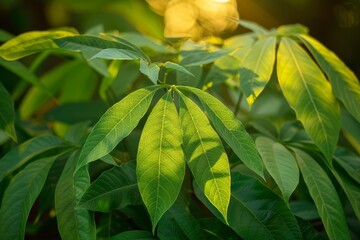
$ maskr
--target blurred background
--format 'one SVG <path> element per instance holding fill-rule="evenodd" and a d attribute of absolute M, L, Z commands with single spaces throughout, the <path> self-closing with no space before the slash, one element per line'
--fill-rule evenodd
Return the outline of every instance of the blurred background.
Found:
<path fill-rule="evenodd" d="M 83 32 L 97 25 L 102 24 L 106 30 L 118 30 L 122 32 L 135 31 L 160 39 L 179 37 L 187 37 L 197 40 L 209 36 L 227 37 L 247 31 L 228 19 L 228 17 L 239 18 L 256 22 L 268 28 L 272 28 L 285 24 L 300 23 L 310 28 L 310 34 L 319 40 L 338 55 L 355 73 L 359 78 L 360 74 L 360 0 L 249 0 L 243 1 L 237 0 L 92 0 L 0 0 L 0 28 L 12 34 L 16 35 L 26 31 L 41 30 L 66 26 L 72 26 Z"/>

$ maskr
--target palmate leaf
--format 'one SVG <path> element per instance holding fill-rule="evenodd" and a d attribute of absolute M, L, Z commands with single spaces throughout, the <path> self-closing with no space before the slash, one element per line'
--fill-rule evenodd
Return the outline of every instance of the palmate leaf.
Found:
<path fill-rule="evenodd" d="M 240 87 L 243 93 L 246 95 L 249 106 L 251 106 L 263 90 L 270 79 L 273 69 L 275 61 L 275 57 L 276 37 L 269 37 L 258 41 L 252 46 L 248 53 L 242 61 L 240 67 L 239 71 L 240 75 Z"/>
<path fill-rule="evenodd" d="M 69 36 L 73 36 L 78 34 L 76 30 L 69 28 L 65 29 L 42 31 L 34 31 L 23 33 L 16 37 L 11 39 L 2 45 L 0 47 L 0 56 L 7 60 L 16 60 L 23 57 L 30 55 L 43 50 L 55 49 L 59 47 L 52 40 L 56 39 Z"/>
<path fill-rule="evenodd" d="M 0 214 L 0 225 L 1 239 L 8 240 L 24 239 L 27 218 L 34 203 L 44 185 L 49 171 L 53 163 L 58 156 L 51 156 L 53 157 L 42 158 L 35 161 L 27 166 L 13 178 L 5 192 L 1 205 Z"/>
<path fill-rule="evenodd" d="M 337 142 L 341 125 L 340 120 L 340 109 L 335 97 L 333 96 L 330 84 L 326 79 L 322 72 L 308 55 L 295 41 L 288 38 L 282 38 L 279 48 L 277 58 L 277 72 L 279 83 L 285 97 L 289 104 L 294 109 L 297 118 L 303 125 L 306 131 L 325 156 L 327 161 L 331 163 L 332 156 Z"/>
<path fill-rule="evenodd" d="M 228 224 L 236 233 L 244 239 L 265 240 L 290 239 L 301 239 L 301 233 L 294 216 L 286 204 L 280 197 L 264 186 L 258 181 L 250 177 L 240 175 L 239 173 L 232 173 L 231 198 L 228 214 Z M 217 218 L 221 217 L 220 213 L 207 201 L 198 186 L 195 186 L 195 193 L 205 204 Z"/>
<path fill-rule="evenodd" d="M 326 173 L 316 161 L 308 154 L 300 150 L 294 149 L 295 155 L 300 169 L 305 182 L 308 187 L 311 196 L 316 206 L 326 231 L 330 240 L 334 239 L 350 239 L 349 232 L 340 200 L 334 187 L 330 179 Z"/>
<path fill-rule="evenodd" d="M 1 82 L 0 83 L 0 110 L 1 108 L 0 115 L 0 129 L 4 130 L 14 141 L 17 141 L 17 138 L 14 125 L 15 119 L 15 115 L 14 104 L 10 94 L 8 92 Z"/>
<path fill-rule="evenodd" d="M 354 73 L 331 51 L 324 46 L 319 42 L 310 36 L 304 35 L 297 35 L 297 37 L 300 38 L 312 54 L 322 69 L 326 74 L 332 85 L 332 88 L 337 98 L 339 98 L 342 102 L 351 115 L 353 115 L 360 123 L 360 84 L 358 79 Z"/>
<path fill-rule="evenodd" d="M 204 193 L 206 197 L 221 213 L 227 223 L 228 206 L 230 199 L 230 172 L 228 159 L 220 139 L 216 132 L 212 128 L 206 116 L 196 104 L 190 99 L 181 93 L 180 93 L 180 117 L 183 134 L 183 147 L 186 160 L 194 177 L 196 182 Z"/>
<path fill-rule="evenodd" d="M 124 138 L 129 135 L 131 131 L 135 128 L 142 117 L 144 116 L 148 109 L 155 92 L 160 88 L 157 86 L 150 86 L 152 87 L 143 88 L 133 92 L 107 110 L 106 112 L 96 124 L 90 133 L 81 151 L 77 165 L 77 169 L 104 156 L 114 149 L 119 142 Z"/>
<path fill-rule="evenodd" d="M 162 216 L 171 206 L 175 201 L 179 193 L 185 174 L 185 166 L 184 155 L 181 147 L 182 141 L 182 137 L 180 124 L 176 108 L 172 98 L 172 94 L 169 90 L 159 101 L 154 108 L 148 118 L 145 125 L 140 139 L 137 157 L 137 166 L 136 171 L 139 189 L 145 205 L 150 215 L 154 232 L 156 225 Z"/>
<path fill-rule="evenodd" d="M 114 209 L 122 208 L 128 205 L 133 205 L 142 203 L 138 188 L 136 177 L 136 166 L 134 161 L 131 161 L 112 168 L 102 173 L 89 187 L 84 193 L 78 204 L 78 208 L 83 208 L 94 211 L 109 212 Z"/>
<path fill-rule="evenodd" d="M 62 239 L 67 240 L 96 240 L 96 232 L 95 223 L 92 215 L 87 209 L 76 209 L 76 205 L 80 200 L 83 194 L 90 184 L 90 177 L 86 166 L 82 167 L 75 173 L 76 162 L 78 151 L 69 157 L 57 184 L 55 192 L 55 208 L 57 219 L 58 229 Z"/>
<path fill-rule="evenodd" d="M 20 167 L 28 161 L 35 156 L 44 152 L 48 150 L 57 148 L 66 147 L 65 143 L 54 135 L 43 135 L 31 139 L 25 142 L 14 148 L 6 154 L 0 159 L 0 182 L 8 175 L 15 170 Z"/>
<path fill-rule="evenodd" d="M 290 151 L 285 148 L 282 144 L 275 142 L 269 138 L 263 137 L 258 137 L 256 140 L 256 145 L 267 169 L 270 174 L 273 178 L 280 189 L 283 195 L 285 202 L 288 202 L 291 195 L 297 186 L 299 182 L 299 170 L 296 161 Z"/>
<path fill-rule="evenodd" d="M 208 115 L 209 119 L 219 134 L 232 149 L 235 153 L 244 163 L 248 167 L 257 174 L 263 178 L 264 178 L 263 171 L 263 164 L 261 159 L 256 149 L 254 142 L 251 137 L 246 131 L 245 127 L 243 125 L 228 108 L 217 99 L 211 95 L 199 89 L 190 87 L 178 87 L 179 89 L 183 89 L 192 93 L 196 95 L 201 101 Z"/>

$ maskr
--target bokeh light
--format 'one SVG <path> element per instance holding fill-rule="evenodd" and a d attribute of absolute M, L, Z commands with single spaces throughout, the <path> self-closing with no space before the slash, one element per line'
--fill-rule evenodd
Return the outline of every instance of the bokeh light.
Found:
<path fill-rule="evenodd" d="M 165 37 L 171 38 L 178 37 L 189 37 L 195 40 L 208 36 L 219 35 L 234 30 L 237 26 L 235 22 L 228 19 L 231 18 L 239 18 L 236 0 L 147 0 L 152 9 L 159 14 L 164 16 L 165 25 L 165 29 L 164 31 Z"/>

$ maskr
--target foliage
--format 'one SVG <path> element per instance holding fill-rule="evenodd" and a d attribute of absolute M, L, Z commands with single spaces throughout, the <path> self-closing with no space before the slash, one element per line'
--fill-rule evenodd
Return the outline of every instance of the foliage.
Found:
<path fill-rule="evenodd" d="M 64 239 L 285 239 L 349 239 L 359 233 L 360 208 L 359 204 L 360 188 L 360 137 L 351 133 L 360 131 L 360 85 L 358 79 L 335 54 L 309 35 L 307 28 L 298 24 L 282 26 L 269 30 L 249 21 L 238 20 L 239 24 L 252 32 L 225 39 L 218 45 L 205 40 L 197 43 L 183 39 L 173 42 L 161 42 L 136 33 L 120 34 L 101 30 L 90 34 L 81 34 L 73 29 L 57 29 L 27 32 L 10 39 L 0 47 L 0 64 L 4 73 L 21 78 L 11 85 L 2 79 L 0 86 L 0 139 L 2 156 L 0 160 L 0 230 L 2 239 L 22 239 L 43 230 L 55 218 L 59 235 Z"/>

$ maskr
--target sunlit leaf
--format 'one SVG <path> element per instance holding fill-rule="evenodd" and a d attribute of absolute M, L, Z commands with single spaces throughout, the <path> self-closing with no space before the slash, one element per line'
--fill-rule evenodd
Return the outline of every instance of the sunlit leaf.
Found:
<path fill-rule="evenodd" d="M 14 125 L 15 119 L 15 115 L 14 104 L 12 99 L 11 96 L 3 85 L 0 80 L 0 110 L 1 108 L 0 115 L 0 129 L 4 130 L 14 141 L 17 141 L 17 138 Z"/>
<path fill-rule="evenodd" d="M 244 239 L 265 240 L 290 239 L 301 239 L 301 233 L 295 218 L 286 204 L 280 197 L 265 187 L 259 182 L 251 177 L 243 176 L 238 173 L 232 173 L 231 198 L 228 214 L 228 222 L 230 227 L 239 235 Z M 220 218 L 220 213 L 207 202 L 205 202 L 206 205 L 216 217 Z M 197 186 L 195 190 L 198 197 L 204 202 L 204 197 Z"/>
<path fill-rule="evenodd" d="M 91 131 L 81 151 L 77 165 L 77 169 L 99 158 L 104 156 L 114 149 L 119 142 L 124 138 L 129 135 L 131 131 L 135 128 L 140 120 L 145 114 L 150 104 L 155 91 L 159 89 L 158 85 L 145 88 L 133 92 L 107 110 Z"/>
<path fill-rule="evenodd" d="M 115 209 L 122 208 L 128 205 L 133 205 L 142 203 L 137 184 L 135 170 L 135 163 L 133 160 L 132 162 L 124 163 L 119 166 L 115 166 L 108 170 L 103 172 L 86 190 L 78 204 L 78 208 L 83 208 L 94 211 L 109 212 Z"/>
<path fill-rule="evenodd" d="M 77 209 L 76 205 L 80 200 L 83 194 L 90 184 L 90 179 L 89 174 L 85 166 L 75 172 L 77 153 L 74 153 L 68 160 L 56 186 L 55 195 L 55 207 L 58 229 L 62 239 L 67 240 L 92 240 L 96 239 L 96 232 L 95 223 L 91 212 L 85 209 Z"/>
<path fill-rule="evenodd" d="M 300 46 L 293 40 L 286 38 L 282 38 L 278 51 L 277 62 L 277 72 L 279 83 L 285 97 L 290 105 L 295 111 L 297 119 L 301 121 L 306 131 L 325 156 L 330 163 L 338 138 L 341 124 L 340 117 L 340 108 L 335 98 L 332 93 L 331 86 L 321 71 L 316 64 Z"/>
<path fill-rule="evenodd" d="M 67 146 L 60 139 L 53 135 L 42 135 L 44 136 L 39 136 L 31 139 L 21 144 L 5 154 L 0 160 L 0 181 L 2 181 L 5 177 L 28 161 L 33 157 L 48 150 Z"/>
<path fill-rule="evenodd" d="M 240 87 L 243 93 L 246 95 L 249 106 L 251 106 L 256 99 L 263 90 L 267 84 L 270 79 L 273 69 L 275 61 L 275 57 L 276 37 L 269 37 L 258 41 L 251 47 L 251 49 L 241 63 L 239 71 L 240 75 Z"/>
<path fill-rule="evenodd" d="M 175 70 L 189 75 L 194 77 L 194 75 L 184 67 L 178 64 L 171 62 L 168 61 L 164 63 L 164 67 L 168 69 L 168 71 L 173 70 Z"/>
<path fill-rule="evenodd" d="M 263 178 L 263 166 L 262 161 L 256 149 L 254 142 L 251 137 L 246 131 L 245 127 L 243 125 L 228 108 L 217 99 L 211 95 L 199 89 L 188 87 L 179 87 L 180 89 L 184 89 L 193 93 L 199 97 L 208 115 L 209 119 L 219 134 L 232 149 L 235 153 L 250 169 Z"/>
<path fill-rule="evenodd" d="M 260 25 L 254 22 L 246 20 L 241 19 L 241 20 L 234 19 L 239 25 L 252 31 L 258 34 L 265 34 L 269 31 Z"/>
<path fill-rule="evenodd" d="M 311 156 L 304 152 L 300 150 L 295 150 L 295 155 L 303 177 L 306 184 L 308 186 L 309 192 L 317 208 L 329 238 L 330 239 L 350 239 L 348 227 L 347 227 L 342 205 L 335 189 L 330 179 L 326 173 L 321 167 Z"/>
<path fill-rule="evenodd" d="M 26 223 L 31 209 L 35 201 L 44 185 L 49 171 L 53 163 L 58 156 L 51 156 L 53 157 L 42 158 L 35 161 L 27 166 L 13 178 L 5 192 L 2 202 L 0 212 L 0 225 L 1 239 L 8 240 L 24 239 Z"/>
<path fill-rule="evenodd" d="M 204 193 L 206 197 L 221 213 L 226 222 L 227 220 L 228 207 L 230 199 L 230 172 L 228 159 L 220 139 L 216 132 L 212 128 L 206 116 L 194 102 L 180 92 L 180 117 L 183 134 L 183 147 L 186 159 L 187 162 L 194 177 L 196 182 Z"/>
<path fill-rule="evenodd" d="M 285 25 L 281 26 L 276 29 L 276 32 L 281 35 L 292 34 L 308 34 L 309 30 L 308 28 L 301 24 L 291 24 L 289 25 Z"/>
<path fill-rule="evenodd" d="M 299 170 L 296 161 L 291 153 L 283 145 L 265 137 L 258 137 L 256 140 L 256 145 L 263 160 L 266 168 L 270 174 L 273 178 L 280 189 L 283 195 L 285 202 L 288 202 L 291 195 L 293 193 L 299 182 Z"/>
<path fill-rule="evenodd" d="M 131 50 L 123 49 L 108 48 L 103 50 L 102 50 L 90 58 L 90 60 L 98 58 L 104 59 L 117 60 L 133 60 L 138 59 L 140 58 L 136 52 Z"/>
<path fill-rule="evenodd" d="M 172 94 L 169 90 L 159 101 L 154 108 L 148 118 L 145 125 L 140 139 L 137 158 L 137 166 L 136 171 L 140 193 L 147 209 L 150 215 L 154 231 L 155 227 L 162 216 L 172 205 L 175 201 L 179 193 L 185 174 L 185 164 L 184 155 L 181 147 L 182 141 L 181 129 L 177 111 L 172 99 Z"/>
<path fill-rule="evenodd" d="M 153 83 L 153 84 L 157 84 L 159 73 L 160 69 L 158 65 L 154 63 L 149 64 L 146 62 L 142 60 L 140 60 L 140 72 L 147 76 Z"/>
<path fill-rule="evenodd" d="M 0 56 L 7 60 L 16 60 L 23 57 L 30 55 L 43 50 L 55 49 L 59 47 L 52 40 L 56 39 L 69 36 L 73 36 L 78 34 L 76 30 L 68 28 L 70 29 L 65 29 L 42 31 L 33 31 L 24 33 L 17 36 L 11 39 L 2 45 L 0 47 Z"/>
<path fill-rule="evenodd" d="M 304 43 L 310 51 L 322 69 L 326 74 L 332 85 L 333 92 L 335 93 L 336 97 L 340 99 L 345 106 L 348 111 L 352 115 L 360 122 L 360 109 L 359 105 L 360 101 L 360 85 L 359 80 L 353 72 L 340 60 L 336 54 L 331 51 L 324 46 L 319 42 L 313 38 L 309 36 L 305 35 L 297 35 Z"/>

